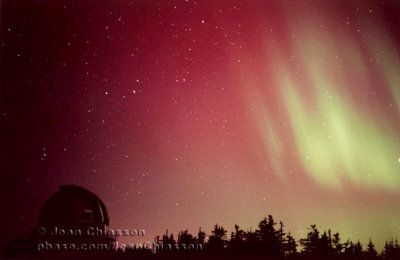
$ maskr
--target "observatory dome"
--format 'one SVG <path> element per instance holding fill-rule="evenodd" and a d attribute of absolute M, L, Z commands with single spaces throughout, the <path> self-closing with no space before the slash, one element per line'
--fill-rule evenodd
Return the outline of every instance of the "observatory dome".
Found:
<path fill-rule="evenodd" d="M 73 185 L 64 185 L 59 187 L 59 191 L 55 193 L 45 202 L 40 211 L 39 218 L 39 224 L 42 225 L 67 224 L 87 224 L 99 226 L 109 225 L 109 219 L 107 211 L 103 202 L 93 193 L 81 187 Z"/>

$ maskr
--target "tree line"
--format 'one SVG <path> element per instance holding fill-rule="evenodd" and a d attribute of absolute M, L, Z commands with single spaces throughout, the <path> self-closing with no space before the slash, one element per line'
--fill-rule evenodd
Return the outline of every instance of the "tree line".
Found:
<path fill-rule="evenodd" d="M 177 237 L 167 231 L 164 235 L 155 237 L 155 244 L 170 245 L 177 245 L 175 246 L 168 246 L 151 251 L 147 250 L 129 249 L 119 252 L 120 256 L 129 256 L 134 255 L 139 256 L 171 258 L 187 257 L 194 258 L 223 258 L 238 259 L 242 258 L 261 259 L 400 259 L 400 247 L 397 239 L 393 240 L 387 241 L 382 251 L 378 253 L 372 240 L 370 239 L 367 245 L 363 246 L 360 241 L 342 240 L 338 232 L 332 233 L 331 230 L 323 231 L 318 230 L 317 225 L 311 225 L 306 237 L 297 240 L 292 236 L 290 232 L 286 233 L 283 222 L 277 223 L 271 215 L 260 221 L 256 230 L 243 230 L 236 224 L 229 237 L 227 230 L 216 223 L 209 236 L 200 228 L 197 235 L 192 235 L 186 230 L 179 231 Z M 193 247 L 191 251 L 187 246 L 188 245 L 202 245 L 201 249 Z M 179 245 L 187 245 L 184 247 L 180 247 Z"/>

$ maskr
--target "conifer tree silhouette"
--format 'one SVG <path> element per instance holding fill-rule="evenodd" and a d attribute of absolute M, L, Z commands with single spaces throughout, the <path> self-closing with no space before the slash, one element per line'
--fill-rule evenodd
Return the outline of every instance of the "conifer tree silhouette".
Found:
<path fill-rule="evenodd" d="M 175 242 L 174 237 L 172 233 L 169 236 L 169 230 L 166 230 L 166 233 L 163 235 L 162 239 L 162 243 L 165 245 L 172 245 L 176 244 L 176 240 Z"/>
<path fill-rule="evenodd" d="M 227 231 L 221 226 L 220 227 L 217 223 L 214 227 L 214 230 L 212 231 L 212 235 L 209 237 L 208 246 L 210 249 L 216 250 L 220 250 L 224 248 L 226 243 L 226 239 L 225 241 Z"/>
<path fill-rule="evenodd" d="M 274 225 L 275 227 L 276 223 L 271 215 L 269 215 L 268 218 L 263 218 L 265 219 L 261 220 L 258 226 L 259 228 L 256 232 L 258 236 L 258 238 L 260 242 L 260 249 L 267 255 L 278 255 L 282 252 L 281 247 L 282 249 L 281 243 L 280 245 L 279 231 L 276 231 Z"/>
<path fill-rule="evenodd" d="M 186 230 L 180 231 L 178 234 L 177 243 L 179 244 L 183 244 L 187 245 L 196 243 L 196 239 L 192 236 L 194 235 L 189 234 L 187 228 Z"/>
<path fill-rule="evenodd" d="M 200 244 L 204 244 L 206 236 L 206 233 L 202 231 L 201 227 L 200 227 L 198 232 L 197 239 L 197 243 Z"/>
<path fill-rule="evenodd" d="M 257 251 L 260 249 L 259 246 L 260 243 L 259 242 L 258 234 L 250 229 L 246 232 L 244 234 L 245 245 L 246 251 L 256 252 Z"/>
<path fill-rule="evenodd" d="M 315 254 L 319 254 L 319 232 L 315 224 L 314 224 L 310 226 L 310 232 L 308 233 L 306 238 L 302 239 L 300 239 L 300 243 L 303 247 L 303 249 L 302 253 L 305 254 L 311 255 Z"/>
<path fill-rule="evenodd" d="M 296 254 L 297 252 L 297 243 L 295 239 L 291 236 L 290 231 L 286 237 L 284 244 L 284 248 L 285 256 L 291 256 Z"/>
<path fill-rule="evenodd" d="M 400 248 L 397 238 L 394 242 L 392 238 L 392 240 L 388 241 L 385 242 L 385 245 L 382 254 L 381 254 L 384 259 L 400 259 Z"/>
<path fill-rule="evenodd" d="M 367 253 L 366 255 L 368 259 L 375 258 L 377 255 L 377 250 L 376 252 L 375 247 L 370 237 L 369 242 L 367 246 Z"/>
<path fill-rule="evenodd" d="M 243 230 L 239 229 L 239 226 L 237 225 L 234 226 L 235 230 L 235 231 L 231 233 L 231 238 L 229 242 L 229 248 L 234 251 L 243 251 L 245 246 L 245 242 L 244 239 L 245 233 Z"/>

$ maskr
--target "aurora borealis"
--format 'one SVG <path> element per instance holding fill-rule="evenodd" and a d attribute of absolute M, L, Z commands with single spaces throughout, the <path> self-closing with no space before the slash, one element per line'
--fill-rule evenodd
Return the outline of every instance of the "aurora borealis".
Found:
<path fill-rule="evenodd" d="M 400 237 L 400 98 L 400 5 L 394 1 L 214 1 L 210 2 L 192 1 L 10 1 L 1 2 L 2 108 L 2 188 L 9 212 L 3 214 L 4 242 L 37 222 L 37 214 L 44 201 L 63 184 L 80 185 L 96 193 L 105 203 L 110 215 L 111 228 L 144 228 L 149 240 L 168 229 L 174 233 L 187 228 L 195 234 L 200 226 L 208 233 L 216 222 L 231 231 L 235 223 L 245 229 L 254 228 L 263 217 L 269 214 L 282 221 L 296 238 L 304 237 L 310 224 L 340 232 L 343 239 L 359 240 L 365 245 L 371 237 L 380 249 L 386 239 Z"/>

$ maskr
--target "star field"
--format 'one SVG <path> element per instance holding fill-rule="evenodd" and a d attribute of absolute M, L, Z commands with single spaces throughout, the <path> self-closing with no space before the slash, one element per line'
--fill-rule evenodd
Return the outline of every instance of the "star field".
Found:
<path fill-rule="evenodd" d="M 236 223 L 245 228 L 255 227 L 260 219 L 269 214 L 282 221 L 296 238 L 304 237 L 310 224 L 339 231 L 343 237 L 367 243 L 371 236 L 379 249 L 385 240 L 399 235 L 400 200 L 400 51 L 400 6 L 393 1 L 285 1 L 281 2 L 177 1 L 23 1 L 2 2 L 1 40 L 2 64 L 2 176 L 9 214 L 4 221 L 4 242 L 37 222 L 37 215 L 43 202 L 62 184 L 75 184 L 92 190 L 104 201 L 109 212 L 112 228 L 144 228 L 149 240 L 168 229 L 175 233 L 186 228 L 195 233 L 200 226 L 208 233 L 217 221 L 230 231 Z"/>

